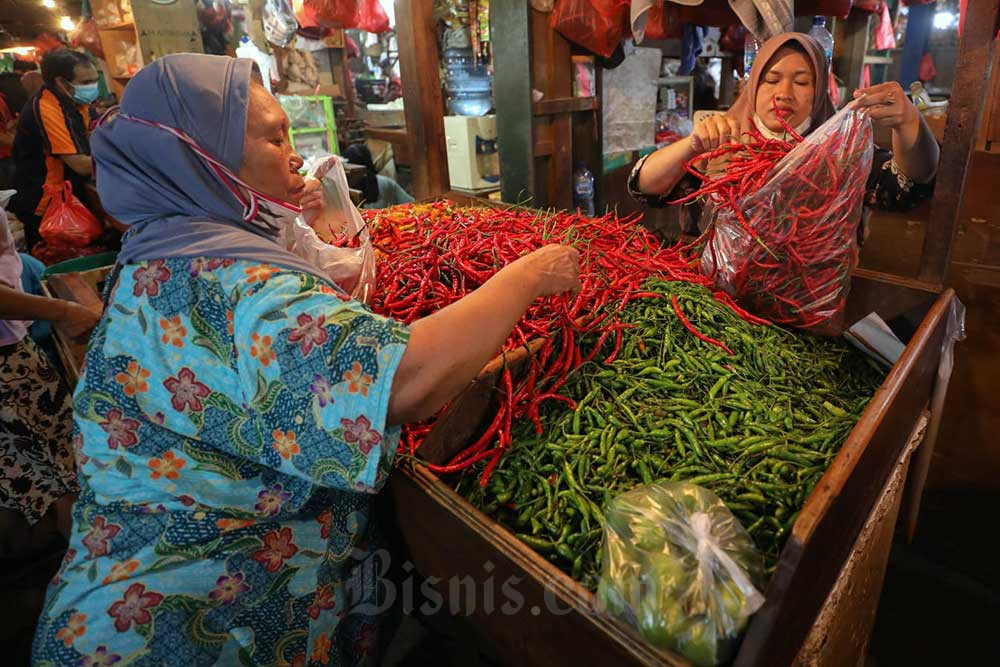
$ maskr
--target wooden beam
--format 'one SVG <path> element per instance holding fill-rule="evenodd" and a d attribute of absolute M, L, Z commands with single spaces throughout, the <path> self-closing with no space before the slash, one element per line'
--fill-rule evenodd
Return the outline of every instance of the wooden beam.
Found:
<path fill-rule="evenodd" d="M 406 129 L 394 129 L 370 127 L 366 127 L 364 130 L 366 138 L 384 141 L 391 143 L 409 143 L 409 135 Z"/>
<path fill-rule="evenodd" d="M 975 147 L 977 128 L 989 83 L 998 18 L 1000 14 L 1000 0 L 985 0 L 969 4 L 956 59 L 956 67 L 936 184 L 921 257 L 920 279 L 928 282 L 942 283 L 947 273 L 970 161 Z"/>
<path fill-rule="evenodd" d="M 852 11 L 846 20 L 836 20 L 835 33 L 834 71 L 844 82 L 850 96 L 856 88 L 860 88 L 868 46 L 870 21 L 871 15 L 867 12 L 861 11 Z"/>
<path fill-rule="evenodd" d="M 530 12 L 528 3 L 523 0 L 493 0 L 490 10 L 491 34 L 504 36 L 492 42 L 494 50 L 494 94 L 496 110 L 497 139 L 501 177 L 501 197 L 504 202 L 530 205 L 534 204 L 534 167 L 532 113 L 532 50 L 530 30 Z"/>
<path fill-rule="evenodd" d="M 554 115 L 584 111 L 591 111 L 596 109 L 600 106 L 596 97 L 564 97 L 558 98 L 543 100 L 533 105 L 533 115 L 538 116 Z"/>
<path fill-rule="evenodd" d="M 415 194 L 418 199 L 440 196 L 450 189 L 443 118 L 444 108 L 439 71 L 437 32 L 432 3 L 425 0 L 395 0 L 395 13 L 397 20 L 397 36 L 407 131 L 410 138 L 411 165 Z"/>

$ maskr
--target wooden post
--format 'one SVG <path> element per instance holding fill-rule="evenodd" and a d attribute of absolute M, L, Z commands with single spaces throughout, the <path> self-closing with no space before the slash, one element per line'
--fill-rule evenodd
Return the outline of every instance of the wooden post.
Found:
<path fill-rule="evenodd" d="M 437 32 L 433 14 L 433 3 L 426 0 L 395 0 L 395 14 L 397 21 L 397 34 L 407 133 L 409 138 L 415 198 L 422 199 L 440 196 L 450 189 L 448 172 L 444 125 L 444 108 L 439 71 L 438 47 L 436 37 Z"/>
<path fill-rule="evenodd" d="M 963 199 L 968 168 L 975 146 L 977 128 L 989 83 L 1000 5 L 1000 0 L 985 0 L 968 4 L 963 34 L 959 44 L 956 66 L 934 196 L 924 241 L 919 278 L 928 282 L 941 284 L 948 271 L 961 203 Z"/>
<path fill-rule="evenodd" d="M 851 11 L 847 20 L 836 20 L 835 33 L 834 71 L 844 82 L 849 96 L 860 86 L 863 74 L 865 56 L 868 49 L 869 32 L 871 15 L 867 12 L 861 11 Z"/>
<path fill-rule="evenodd" d="M 498 38 L 493 40 L 494 68 L 494 92 L 497 128 L 497 137 L 501 179 L 501 197 L 505 203 L 534 205 L 534 134 L 532 124 L 532 47 L 529 3 L 522 0 L 494 0 L 491 5 L 491 35 Z"/>

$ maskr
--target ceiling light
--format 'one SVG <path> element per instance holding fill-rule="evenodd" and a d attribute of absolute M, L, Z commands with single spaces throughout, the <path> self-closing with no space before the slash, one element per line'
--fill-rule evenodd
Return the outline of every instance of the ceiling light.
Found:
<path fill-rule="evenodd" d="M 73 20 L 68 16 L 62 16 L 59 23 L 60 29 L 68 32 L 73 30 L 75 27 Z"/>
<path fill-rule="evenodd" d="M 42 4 L 44 8 L 50 9 L 54 9 L 56 6 L 55 0 L 42 0 Z"/>

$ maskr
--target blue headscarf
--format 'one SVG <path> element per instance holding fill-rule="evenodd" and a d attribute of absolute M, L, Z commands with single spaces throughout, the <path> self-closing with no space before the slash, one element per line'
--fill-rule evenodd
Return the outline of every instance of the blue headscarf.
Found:
<path fill-rule="evenodd" d="M 253 61 L 197 54 L 176 54 L 164 56 L 139 72 L 125 89 L 119 113 L 94 130 L 91 141 L 98 191 L 105 210 L 118 221 L 131 227 L 124 239 L 119 259 L 121 264 L 143 260 L 200 256 L 246 259 L 300 270 L 326 279 L 320 270 L 277 244 L 278 226 L 273 216 L 258 208 L 259 200 L 254 194 L 247 199 L 234 181 L 243 156 Z M 197 144 L 197 148 L 180 138 L 182 134 Z"/>

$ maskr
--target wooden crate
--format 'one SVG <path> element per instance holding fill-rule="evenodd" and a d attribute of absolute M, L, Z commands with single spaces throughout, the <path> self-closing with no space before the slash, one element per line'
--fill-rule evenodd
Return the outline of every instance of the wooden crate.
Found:
<path fill-rule="evenodd" d="M 42 289 L 46 296 L 72 301 L 97 310 L 102 307 L 101 287 L 114 267 L 108 266 L 87 271 L 52 275 L 42 281 Z M 74 336 L 68 334 L 57 321 L 53 326 L 53 339 L 68 382 L 74 387 L 79 378 L 91 331 Z"/>
<path fill-rule="evenodd" d="M 874 310 L 887 320 L 901 316 L 914 327 L 905 351 L 886 378 L 799 515 L 765 592 L 767 602 L 751 621 L 734 664 L 738 667 L 792 665 L 817 619 L 852 553 L 882 573 L 889 553 L 884 539 L 875 553 L 871 542 L 858 537 L 876 511 L 930 397 L 954 295 L 952 290 L 939 291 L 929 285 L 860 270 L 855 275 L 847 315 L 851 322 Z M 421 464 L 404 467 L 390 482 L 389 488 L 408 557 L 419 573 L 436 579 L 436 587 L 455 609 L 468 616 L 495 645 L 505 663 L 551 667 L 560 664 L 627 665 L 688 665 L 682 657 L 647 645 L 627 625 L 596 610 L 596 599 L 584 588 L 463 499 Z M 487 367 L 468 392 L 457 399 L 420 452 L 428 461 L 442 463 L 483 428 L 503 362 L 497 360 Z M 828 625 L 864 602 L 857 597 L 872 594 L 867 588 L 834 596 L 834 609 L 826 611 Z M 495 610 L 483 609 L 482 596 L 448 595 L 454 581 L 473 582 L 475 591 L 497 590 Z M 501 583 L 509 581 L 524 603 L 515 613 L 502 613 Z M 882 521 L 895 522 L 896 502 Z M 512 353 L 514 365 L 523 364 L 522 354 Z M 868 635 L 856 638 L 862 651 Z"/>

